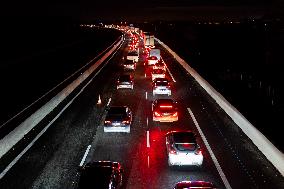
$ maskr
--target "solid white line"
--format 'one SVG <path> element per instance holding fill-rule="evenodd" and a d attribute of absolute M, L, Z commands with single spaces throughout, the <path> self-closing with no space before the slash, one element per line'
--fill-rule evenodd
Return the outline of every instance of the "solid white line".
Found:
<path fill-rule="evenodd" d="M 109 98 L 107 105 L 108 107 L 111 101 L 111 98 Z"/>
<path fill-rule="evenodd" d="M 147 147 L 150 148 L 150 141 L 149 134 L 149 130 L 147 130 Z"/>
<path fill-rule="evenodd" d="M 147 91 L 146 93 L 146 100 L 147 98 Z"/>
<path fill-rule="evenodd" d="M 219 174 L 226 188 L 227 189 L 232 189 L 222 169 L 216 157 L 211 149 L 211 148 L 208 142 L 199 125 L 193 113 L 190 108 L 187 108 L 187 109 L 191 116 L 197 129 L 198 130 L 205 145 L 214 163 L 215 167 L 216 167 Z"/>
<path fill-rule="evenodd" d="M 61 110 L 57 116 L 53 118 L 53 119 L 32 141 L 16 158 L 2 171 L 0 175 L 0 179 L 2 179 L 6 174 L 17 162 L 33 145 L 46 131 L 57 119 L 65 110 L 65 109 L 69 107 L 73 102 L 84 90 L 92 81 L 100 72 L 109 61 L 117 52 L 119 50 L 116 50 L 109 60 L 107 60 L 105 64 L 96 73 L 84 87 L 79 91 L 77 95 L 75 95 L 73 99 Z M 120 46 L 118 49 L 122 46 L 120 44 Z"/>
<path fill-rule="evenodd" d="M 145 76 L 146 79 L 146 72 L 144 76 Z"/>
<path fill-rule="evenodd" d="M 150 165 L 150 159 L 148 154 L 148 169 Z"/>
<path fill-rule="evenodd" d="M 79 166 L 82 167 L 82 165 L 83 165 L 88 154 L 91 147 L 91 145 L 88 145 L 88 146 L 83 157 Z"/>
<path fill-rule="evenodd" d="M 166 69 L 167 69 L 173 81 L 173 82 L 177 82 L 176 81 L 173 76 L 166 64 L 164 65 L 166 65 Z"/>

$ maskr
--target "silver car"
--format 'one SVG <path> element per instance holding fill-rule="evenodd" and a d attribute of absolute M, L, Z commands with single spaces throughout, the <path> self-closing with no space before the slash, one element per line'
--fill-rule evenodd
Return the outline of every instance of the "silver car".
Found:
<path fill-rule="evenodd" d="M 166 145 L 168 157 L 168 164 L 169 166 L 178 165 L 192 165 L 201 166 L 203 162 L 203 155 L 199 145 L 198 145 L 196 141 L 196 137 L 194 133 L 190 131 L 171 131 L 166 134 Z"/>
<path fill-rule="evenodd" d="M 171 89 L 170 83 L 168 79 L 164 78 L 156 78 L 153 82 L 153 96 L 155 96 L 157 94 L 161 94 L 161 95 L 165 94 L 169 96 L 170 96 L 172 92 Z"/>
<path fill-rule="evenodd" d="M 124 74 L 120 75 L 120 76 L 117 81 L 117 89 L 126 88 L 126 89 L 130 88 L 128 89 L 133 89 L 134 83 L 133 75 L 131 74 Z"/>

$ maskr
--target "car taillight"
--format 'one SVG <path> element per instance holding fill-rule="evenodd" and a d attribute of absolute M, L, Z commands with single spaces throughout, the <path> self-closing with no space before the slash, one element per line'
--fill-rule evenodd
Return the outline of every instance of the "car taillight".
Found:
<path fill-rule="evenodd" d="M 126 120 L 121 122 L 124 124 L 129 124 L 131 122 L 128 120 Z"/>
<path fill-rule="evenodd" d="M 172 105 L 160 105 L 160 108 L 172 108 Z"/>
<path fill-rule="evenodd" d="M 202 155 L 202 153 L 201 149 L 197 149 L 199 150 L 196 150 L 195 154 L 198 155 Z"/>
<path fill-rule="evenodd" d="M 173 114 L 173 116 L 177 116 L 178 114 L 178 112 L 177 112 Z"/>
<path fill-rule="evenodd" d="M 171 146 L 170 145 L 169 153 L 172 154 L 176 155 L 177 153 L 177 151 Z"/>
<path fill-rule="evenodd" d="M 106 119 L 105 124 L 110 123 L 111 123 L 111 121 L 107 121 Z"/>
<path fill-rule="evenodd" d="M 159 114 L 159 113 L 155 111 L 154 114 L 156 116 L 161 116 L 161 114 Z"/>

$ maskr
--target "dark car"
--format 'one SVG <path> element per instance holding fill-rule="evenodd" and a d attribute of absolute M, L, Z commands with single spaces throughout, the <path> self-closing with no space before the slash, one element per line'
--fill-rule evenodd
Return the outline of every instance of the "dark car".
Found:
<path fill-rule="evenodd" d="M 125 106 L 111 106 L 108 110 L 104 123 L 104 132 L 125 132 L 130 133 L 130 126 L 132 122 L 132 113 L 129 107 Z"/>
<path fill-rule="evenodd" d="M 123 169 L 119 162 L 105 161 L 94 161 L 96 162 L 92 162 L 88 163 L 80 169 L 81 175 L 80 174 L 79 184 L 79 188 L 82 189 L 91 189 L 95 188 L 102 189 L 118 189 L 121 187 L 122 183 L 122 177 Z"/>
<path fill-rule="evenodd" d="M 195 188 L 194 189 L 198 188 L 199 189 L 216 189 L 216 186 L 213 184 L 209 182 L 201 181 L 180 181 L 182 182 L 178 182 L 175 186 L 174 189 L 191 189 Z"/>
<path fill-rule="evenodd" d="M 120 75 L 120 76 L 117 81 L 117 89 L 126 88 L 128 88 L 133 89 L 134 83 L 133 75 L 129 74 L 124 74 Z"/>

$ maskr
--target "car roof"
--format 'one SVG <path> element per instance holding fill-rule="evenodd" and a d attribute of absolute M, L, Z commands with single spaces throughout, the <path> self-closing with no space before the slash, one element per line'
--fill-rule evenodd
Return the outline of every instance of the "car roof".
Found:
<path fill-rule="evenodd" d="M 131 79 L 133 76 L 130 74 L 122 74 L 119 76 L 119 80 Z"/>
<path fill-rule="evenodd" d="M 167 132 L 166 136 L 172 135 L 173 137 L 174 142 L 177 143 L 196 143 L 196 139 L 195 134 L 191 131 L 172 131 L 168 133 Z"/>
<path fill-rule="evenodd" d="M 82 170 L 79 182 L 79 187 L 82 188 L 88 188 L 91 186 L 95 186 L 99 188 L 107 188 L 109 185 L 111 178 L 112 173 L 113 175 L 113 170 L 114 168 L 110 166 L 87 166 Z"/>
<path fill-rule="evenodd" d="M 197 187 L 201 189 L 214 189 L 216 188 L 215 185 L 209 182 L 203 181 L 180 181 L 182 182 L 178 182 L 175 186 L 175 189 L 180 189 L 189 188 L 187 189 L 193 188 L 197 188 Z"/>
<path fill-rule="evenodd" d="M 170 81 L 166 78 L 155 78 L 153 82 L 168 82 Z"/>
<path fill-rule="evenodd" d="M 157 99 L 154 101 L 158 104 L 170 104 L 174 103 L 174 100 L 172 99 Z"/>
<path fill-rule="evenodd" d="M 159 73 L 157 74 L 161 73 L 165 73 L 166 72 L 162 69 L 154 69 L 153 68 L 152 73 Z"/>

